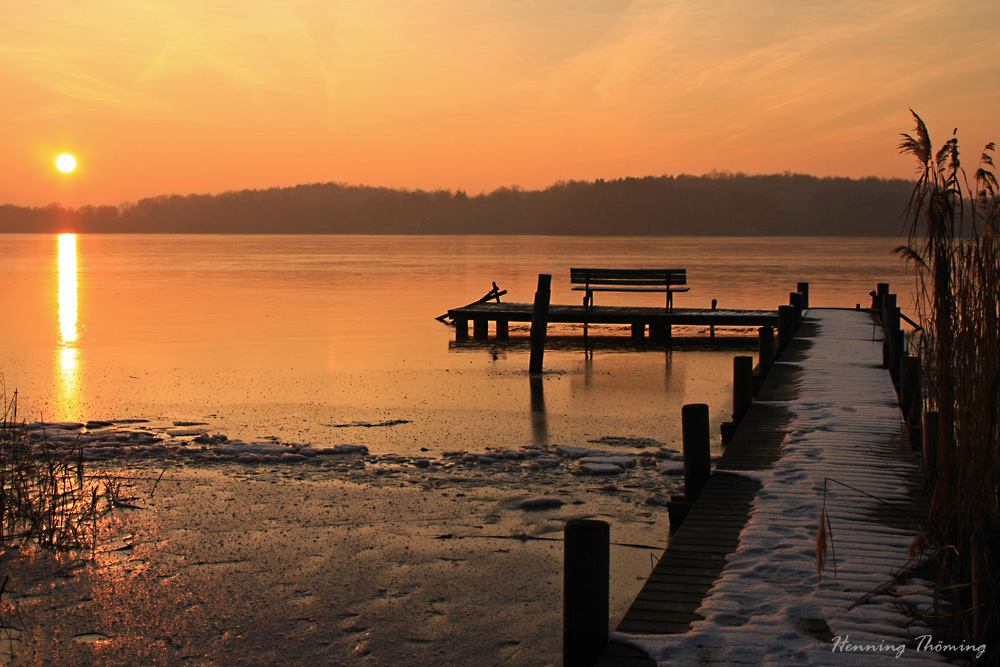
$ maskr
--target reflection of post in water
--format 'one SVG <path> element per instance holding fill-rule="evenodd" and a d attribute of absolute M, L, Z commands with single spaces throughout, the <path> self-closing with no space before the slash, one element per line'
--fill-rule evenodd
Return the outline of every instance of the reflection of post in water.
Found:
<path fill-rule="evenodd" d="M 589 388 L 590 386 L 593 374 L 594 354 L 594 347 L 592 343 L 585 343 L 584 352 L 585 350 L 584 365 L 584 386 Z"/>
<path fill-rule="evenodd" d="M 531 417 L 533 439 L 535 446 L 544 446 L 548 444 L 548 434 L 547 415 L 544 396 L 543 376 L 535 374 L 529 374 Z"/>

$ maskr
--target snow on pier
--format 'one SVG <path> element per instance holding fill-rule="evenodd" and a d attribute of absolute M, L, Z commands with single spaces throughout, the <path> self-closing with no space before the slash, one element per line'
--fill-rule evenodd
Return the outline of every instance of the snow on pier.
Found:
<path fill-rule="evenodd" d="M 899 575 L 910 562 L 907 549 L 918 533 L 915 518 L 921 517 L 918 465 L 902 437 L 903 425 L 889 372 L 881 368 L 882 339 L 867 311 L 813 309 L 794 346 L 779 360 L 709 483 L 620 626 L 599 665 L 635 665 L 656 663 L 685 664 L 882 664 L 888 661 L 943 662 L 932 631 L 906 614 L 905 606 L 928 609 L 932 602 L 931 584 Z M 821 572 L 817 567 L 817 537 L 824 509 L 829 520 L 827 561 Z"/>

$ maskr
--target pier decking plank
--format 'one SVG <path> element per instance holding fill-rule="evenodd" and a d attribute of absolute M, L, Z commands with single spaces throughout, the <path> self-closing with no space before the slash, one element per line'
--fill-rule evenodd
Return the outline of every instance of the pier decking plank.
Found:
<path fill-rule="evenodd" d="M 777 327 L 778 317 L 776 311 L 758 310 L 721 310 L 678 308 L 669 313 L 665 308 L 626 306 L 595 306 L 588 310 L 582 306 L 551 304 L 548 313 L 548 321 L 553 323 L 594 324 L 624 324 L 639 323 L 656 325 L 735 326 L 761 326 L 767 324 Z M 447 316 L 454 321 L 489 321 L 530 322 L 532 318 L 532 303 L 505 302 L 501 303 L 477 303 L 448 310 Z"/>
<path fill-rule="evenodd" d="M 873 567 L 893 571 L 900 565 L 899 554 L 877 555 L 871 552 L 871 536 L 891 529 L 915 532 L 914 518 L 925 515 L 918 470 L 908 447 L 901 447 L 894 398 L 877 391 L 879 397 L 852 396 L 850 391 L 828 389 L 823 373 L 840 373 L 840 361 L 833 362 L 829 346 L 815 352 L 827 359 L 818 378 L 799 364 L 809 359 L 820 326 L 807 320 L 768 376 L 701 494 L 675 534 L 647 582 L 616 630 L 635 635 L 682 635 L 689 632 L 716 581 L 731 583 L 742 571 L 723 569 L 739 543 L 762 483 L 741 475 L 739 471 L 766 470 L 777 465 L 788 470 L 781 446 L 794 422 L 796 430 L 802 428 L 802 409 L 839 410 L 852 416 L 811 434 L 823 442 L 824 472 L 832 477 L 842 473 L 856 484 L 879 489 L 880 503 L 854 510 L 851 499 L 838 500 L 837 550 L 867 554 L 860 562 L 840 563 L 840 575 L 872 577 Z M 768 501 L 755 509 L 755 526 L 784 525 L 782 498 L 796 502 L 815 493 L 814 486 L 768 485 Z M 612 642 L 597 663 L 603 667 L 655 664 L 634 647 Z M 844 326 L 842 318 L 835 335 L 854 341 L 869 341 L 863 330 Z M 824 643 L 832 637 L 826 621 L 807 618 L 823 632 L 809 635 Z M 864 358 L 845 358 L 843 368 L 880 369 Z M 704 664 L 731 664 L 732 655 L 706 656 Z M 902 487 L 884 482 L 887 475 L 904 482 Z M 808 392 L 808 401 L 794 406 L 801 391 Z M 847 592 L 845 609 L 857 596 Z M 859 448 L 869 457 L 859 461 Z M 858 623 L 837 617 L 838 623 Z M 854 522 L 853 533 L 843 527 Z M 797 430 L 792 439 L 804 437 Z"/>
<path fill-rule="evenodd" d="M 780 455 L 780 448 L 792 416 L 785 406 L 764 404 L 759 402 L 794 399 L 799 368 L 792 362 L 801 358 L 810 343 L 798 337 L 772 368 L 758 393 L 757 402 L 747 412 L 719 461 L 713 474 L 676 533 L 642 589 L 616 628 L 618 632 L 641 634 L 681 634 L 689 631 L 691 622 L 700 619 L 697 610 L 726 564 L 726 557 L 737 548 L 740 534 L 749 518 L 751 505 L 760 488 L 759 482 L 733 473 L 739 471 L 767 469 Z M 654 664 L 647 658 L 642 663 L 641 652 L 624 652 L 613 642 L 597 664 L 603 667 Z M 803 327 L 799 336 L 811 336 L 816 329 Z"/>

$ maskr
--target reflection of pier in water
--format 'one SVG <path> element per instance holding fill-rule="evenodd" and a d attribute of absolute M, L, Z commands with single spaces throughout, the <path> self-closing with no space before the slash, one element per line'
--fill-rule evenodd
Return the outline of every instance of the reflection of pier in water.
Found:
<path fill-rule="evenodd" d="M 589 336 L 585 338 L 578 336 L 555 336 L 548 339 L 550 350 L 557 350 L 583 352 L 583 365 L 582 382 L 585 389 L 590 388 L 595 375 L 600 375 L 600 359 L 604 354 L 633 353 L 658 353 L 663 355 L 664 390 L 669 391 L 673 374 L 671 368 L 674 353 L 686 351 L 705 351 L 746 353 L 756 350 L 758 339 L 749 335 L 710 338 L 702 337 L 674 338 L 673 344 L 648 340 L 639 341 L 623 336 Z M 525 353 L 530 349 L 530 340 L 526 337 L 513 336 L 505 340 L 480 340 L 470 339 L 449 342 L 449 351 L 465 354 L 483 353 L 496 360 L 506 358 L 508 352 Z M 531 426 L 534 445 L 540 447 L 548 444 L 549 435 L 547 406 L 545 397 L 544 374 L 527 374 L 529 381 Z M 595 370 L 595 351 L 599 353 Z"/>

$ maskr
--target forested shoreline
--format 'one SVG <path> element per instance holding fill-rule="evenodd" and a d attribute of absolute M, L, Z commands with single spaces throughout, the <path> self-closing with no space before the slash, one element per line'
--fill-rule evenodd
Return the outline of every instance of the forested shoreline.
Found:
<path fill-rule="evenodd" d="M 914 185 L 908 180 L 825 178 L 792 174 L 754 176 L 741 174 L 714 173 L 702 176 L 654 176 L 609 180 L 559 182 L 541 191 L 507 187 L 472 197 L 461 191 L 415 191 L 368 186 L 326 183 L 215 194 L 165 195 L 117 205 L 70 207 L 54 204 L 43 207 L 0 206 L 0 232 L 41 233 L 72 231 L 83 233 L 284 233 L 343 234 L 515 234 L 648 236 L 747 235 L 896 236 L 903 230 L 905 209 Z"/>

